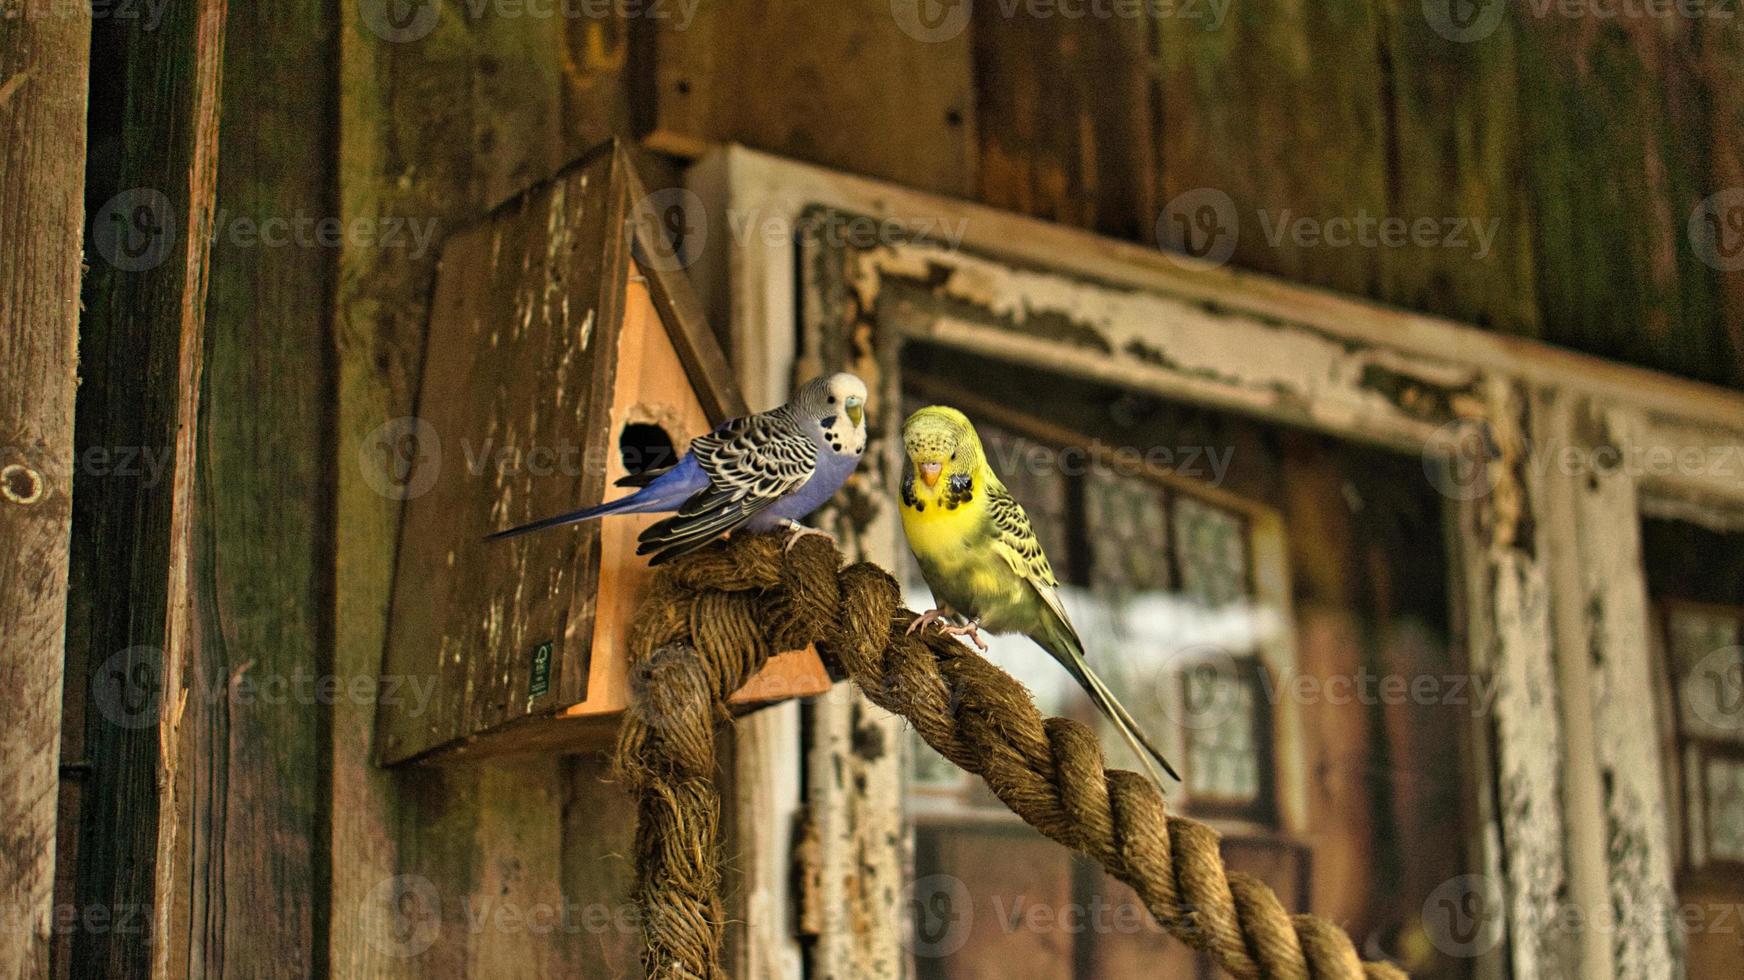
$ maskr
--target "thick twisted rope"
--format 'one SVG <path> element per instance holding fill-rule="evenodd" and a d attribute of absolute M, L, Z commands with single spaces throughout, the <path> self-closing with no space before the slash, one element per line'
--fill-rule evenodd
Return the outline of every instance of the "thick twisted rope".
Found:
<path fill-rule="evenodd" d="M 981 777 L 1002 802 L 1043 834 L 1086 855 L 1133 888 L 1159 924 L 1190 946 L 1207 952 L 1232 976 L 1244 978 L 1405 978 L 1390 964 L 1362 961 L 1343 929 L 1315 915 L 1290 915 L 1264 882 L 1223 866 L 1217 832 L 1201 822 L 1169 814 L 1155 786 L 1136 773 L 1106 768 L 1092 730 L 1067 718 L 1042 718 L 1024 687 L 955 639 L 931 630 L 906 634 L 914 614 L 901 608 L 899 587 L 888 573 L 866 562 L 841 568 L 842 557 L 824 537 L 807 535 L 787 551 L 780 537 L 743 535 L 678 560 L 658 574 L 631 630 L 633 704 L 620 732 L 614 764 L 638 798 L 637 892 L 646 940 L 643 961 L 650 980 L 712 980 L 724 976 L 717 961 L 723 932 L 717 857 L 720 801 L 713 785 L 715 729 L 727 716 L 725 701 L 776 652 L 815 643 L 831 667 L 849 676 L 872 702 L 908 720 L 929 744 L 956 765 Z"/>

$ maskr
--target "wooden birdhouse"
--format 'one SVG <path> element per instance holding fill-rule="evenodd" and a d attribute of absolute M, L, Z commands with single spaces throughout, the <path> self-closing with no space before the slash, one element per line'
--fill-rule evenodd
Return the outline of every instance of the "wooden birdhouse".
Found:
<path fill-rule="evenodd" d="M 626 632 L 653 572 L 635 552 L 637 535 L 660 515 L 616 516 L 493 542 L 491 532 L 629 493 L 613 484 L 624 475 L 672 463 L 694 436 L 745 410 L 721 353 L 660 227 L 671 216 L 650 205 L 624 149 L 615 143 L 600 148 L 551 181 L 526 192 L 445 244 L 431 306 L 425 366 L 414 417 L 389 423 L 365 449 L 401 463 L 383 491 L 403 499 L 394 588 L 378 707 L 377 758 L 386 765 L 424 757 L 584 750 L 606 745 L 629 698 Z M 830 681 L 814 650 L 779 654 L 733 700 L 745 706 L 825 691 Z"/>

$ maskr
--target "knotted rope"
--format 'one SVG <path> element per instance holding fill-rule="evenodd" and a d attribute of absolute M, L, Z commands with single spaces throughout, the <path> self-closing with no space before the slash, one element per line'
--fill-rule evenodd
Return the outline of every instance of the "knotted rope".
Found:
<path fill-rule="evenodd" d="M 636 839 L 637 891 L 646 942 L 643 961 L 650 980 L 716 980 L 724 975 L 717 961 L 723 933 L 717 856 L 720 803 L 713 782 L 715 729 L 729 717 L 725 703 L 775 652 L 815 644 L 835 673 L 848 675 L 872 702 L 908 720 L 931 746 L 956 765 L 983 778 L 996 796 L 1041 833 L 1092 858 L 1134 889 L 1159 924 L 1240 978 L 1405 978 L 1392 965 L 1362 961 L 1343 929 L 1315 915 L 1289 915 L 1269 887 L 1250 875 L 1224 869 L 1217 831 L 1198 821 L 1169 814 L 1155 786 L 1134 772 L 1107 769 L 1092 730 L 1067 718 L 1041 718 L 1025 688 L 963 644 L 934 630 L 905 634 L 914 614 L 901 608 L 898 585 L 886 571 L 864 562 L 841 568 L 842 557 L 824 537 L 807 535 L 785 551 L 783 537 L 742 535 L 676 561 L 657 575 L 631 629 L 632 706 L 620 731 L 614 766 L 640 801 Z"/>

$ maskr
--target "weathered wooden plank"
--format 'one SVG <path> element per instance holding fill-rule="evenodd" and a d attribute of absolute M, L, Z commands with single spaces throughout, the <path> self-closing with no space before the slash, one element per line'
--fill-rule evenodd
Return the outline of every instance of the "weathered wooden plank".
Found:
<path fill-rule="evenodd" d="M 652 124 L 645 141 L 656 150 L 698 156 L 713 142 L 738 142 L 940 193 L 967 195 L 973 189 L 974 133 L 967 4 L 954 6 L 935 31 L 906 16 L 916 8 L 880 0 L 842 0 L 826 5 L 797 0 L 753 4 L 700 0 L 687 9 L 676 4 L 673 16 L 640 26 L 652 30 Z"/>
<path fill-rule="evenodd" d="M 629 899 L 635 884 L 634 868 L 636 804 L 620 784 L 608 782 L 607 762 L 600 756 L 575 756 L 565 760 L 562 771 L 560 882 L 570 915 L 566 921 L 576 973 L 585 977 L 634 978 L 642 976 L 641 957 L 643 942 L 638 909 Z"/>
<path fill-rule="evenodd" d="M 130 453 L 136 465 L 95 467 L 76 475 L 67 658 L 83 675 L 68 680 L 68 698 L 86 700 L 84 746 L 90 774 L 80 794 L 78 861 L 69 903 L 76 912 L 115 916 L 114 925 L 91 926 L 86 918 L 66 933 L 73 974 L 135 977 L 176 975 L 187 906 L 176 886 L 188 843 L 184 815 L 189 768 L 180 754 L 184 699 L 196 695 L 191 671 L 194 492 L 209 236 L 213 221 L 218 148 L 219 78 L 225 19 L 224 0 L 205 0 L 168 9 L 154 31 L 116 20 L 98 21 L 92 41 L 94 57 L 112 68 L 93 78 L 89 202 L 101 202 L 92 220 L 92 262 L 81 334 L 77 440 L 85 452 Z"/>
<path fill-rule="evenodd" d="M 405 497 L 384 676 L 440 678 L 429 710 L 403 702 L 378 709 L 379 759 L 392 763 L 534 714 L 545 715 L 600 696 L 591 650 L 604 606 L 594 596 L 602 584 L 604 526 L 592 522 L 573 533 L 540 535 L 485 546 L 485 535 L 605 495 L 614 380 L 620 348 L 641 336 L 623 336 L 629 256 L 620 158 L 608 149 L 451 239 L 442 249 L 443 270 L 434 293 L 417 420 L 404 431 L 419 444 L 389 492 Z M 530 685 L 531 657 L 548 643 L 543 691 Z"/>
<path fill-rule="evenodd" d="M 1513 23 L 1504 17 L 1482 38 L 1463 43 L 1453 21 L 1433 19 L 1440 9 L 1407 4 L 1392 9 L 1379 4 L 1381 32 L 1377 42 L 1380 92 L 1389 214 L 1409 222 L 1428 218 L 1436 232 L 1425 240 L 1381 249 L 1381 282 L 1373 298 L 1506 333 L 1537 336 L 1539 320 L 1531 203 L 1520 177 L 1525 137 L 1519 119 L 1521 93 Z M 1474 30 L 1488 23 L 1481 16 Z"/>
<path fill-rule="evenodd" d="M 1553 545 L 1579 558 L 1558 566 L 1575 573 L 1557 588 L 1559 658 L 1566 673 L 1562 689 L 1568 692 L 1570 803 L 1585 802 L 1595 811 L 1587 822 L 1571 819 L 1571 872 L 1585 861 L 1597 867 L 1591 893 L 1573 892 L 1570 900 L 1615 918 L 1615 927 L 1582 936 L 1589 947 L 1583 975 L 1631 980 L 1680 975 L 1681 940 L 1664 926 L 1666 910 L 1676 907 L 1669 807 L 1660 741 L 1644 735 L 1658 729 L 1655 683 L 1664 670 L 1649 639 L 1648 588 L 1643 566 L 1638 482 L 1627 466 L 1585 468 L 1569 464 L 1570 459 L 1601 460 L 1605 451 L 1642 446 L 1642 433 L 1629 413 L 1599 409 L 1583 399 L 1550 396 L 1540 443 L 1554 448 L 1555 458 L 1540 461 L 1551 491 L 1562 495 Z M 1586 800 L 1576 795 L 1574 773 L 1587 772 Z M 1588 844 L 1590 855 L 1574 850 L 1577 843 Z M 1615 738 L 1621 732 L 1642 733 L 1643 737 Z M 1571 886 L 1583 884 L 1571 873 Z"/>
<path fill-rule="evenodd" d="M 1142 17 L 1086 18 L 999 16 L 1002 7 L 987 6 L 972 20 L 977 148 L 977 199 L 990 205 L 1131 240 L 1146 240 L 1154 233 L 1155 153 L 1149 22 Z"/>
<path fill-rule="evenodd" d="M 433 222 L 438 242 L 516 188 L 557 170 L 562 154 L 543 121 L 556 118 L 557 49 L 547 20 L 490 18 L 471 24 L 458 5 L 446 5 L 427 36 L 400 42 L 365 15 L 376 9 L 341 4 L 340 66 L 339 213 L 344 220 Z M 385 774 L 371 765 L 374 704 L 339 703 L 333 709 L 331 743 L 331 925 L 326 948 L 332 975 L 361 977 L 462 976 L 475 936 L 467 930 L 462 901 L 476 894 L 487 862 L 515 856 L 530 866 L 555 866 L 557 856 L 479 840 L 474 829 L 486 809 L 516 807 L 544 782 L 536 772 L 503 798 L 485 800 L 475 768 Z M 375 678 L 381 667 L 399 502 L 372 489 L 374 459 L 364 456 L 374 429 L 412 412 L 436 252 L 349 246 L 341 249 L 336 338 L 339 360 L 336 587 L 334 673 L 345 678 Z M 496 153 L 481 156 L 473 140 L 486 132 Z M 410 908 L 409 929 L 395 929 L 394 913 Z M 507 120 L 532 131 L 498 125 L 497 110 Z M 530 43 L 550 37 L 550 48 Z"/>
<path fill-rule="evenodd" d="M 1723 247 L 1728 258 L 1719 262 L 1719 250 L 1697 249 L 1697 257 L 1705 262 L 1714 258 L 1721 308 L 1720 325 L 1733 358 L 1728 382 L 1734 386 L 1744 385 L 1744 263 L 1740 259 L 1740 248 L 1744 246 L 1744 221 L 1738 220 L 1744 203 L 1744 33 L 1736 29 L 1736 18 L 1698 18 L 1697 30 L 1702 100 L 1707 109 L 1707 168 L 1698 189 L 1720 196 L 1708 212 L 1721 220 L 1719 226 L 1709 225 L 1707 231 L 1721 230 L 1726 234 L 1712 240 Z"/>
<path fill-rule="evenodd" d="M 1499 835 L 1505 878 L 1488 862 L 1477 878 L 1451 882 L 1455 898 L 1466 903 L 1472 918 L 1442 925 L 1471 931 L 1473 955 L 1493 954 L 1505 927 L 1511 975 L 1527 980 L 1578 975 L 1578 938 L 1569 931 L 1542 928 L 1562 910 L 1569 876 L 1562 764 L 1565 735 L 1560 716 L 1550 608 L 1550 560 L 1547 556 L 1546 492 L 1527 466 L 1532 436 L 1524 391 L 1507 379 L 1489 379 L 1472 424 L 1481 426 L 1496 450 L 1474 477 L 1482 482 L 1450 495 L 1461 507 L 1466 539 L 1481 550 L 1469 557 L 1464 578 L 1469 614 L 1472 671 L 1494 684 L 1493 717 L 1486 749 L 1494 758 L 1494 811 L 1483 815 Z"/>
<path fill-rule="evenodd" d="M 337 16 L 318 2 L 239 7 L 229 27 L 224 63 L 221 151 L 209 290 L 195 579 L 200 636 L 190 660 L 181 749 L 187 793 L 177 816 L 188 836 L 175 873 L 175 903 L 185 909 L 169 971 L 174 976 L 296 977 L 325 972 L 326 866 L 321 749 L 324 716 L 333 700 L 359 696 L 331 672 L 331 406 L 335 377 L 330 319 L 338 239 L 357 232 L 337 227 L 333 129 L 328 125 L 338 80 L 328 53 L 337 40 Z"/>
<path fill-rule="evenodd" d="M 1284 317 L 1248 316 L 1223 303 L 1197 302 L 1165 290 L 1109 290 L 1102 281 L 1010 265 L 988 255 L 941 242 L 853 252 L 855 285 L 861 306 L 877 305 L 881 324 L 911 337 L 968 349 L 998 348 L 1004 357 L 1300 424 L 1334 428 L 1353 426 L 1367 439 L 1412 450 L 1452 418 L 1452 399 L 1476 382 L 1471 368 L 1426 358 L 1404 358 L 1387 346 L 1354 343 Z"/>
<path fill-rule="evenodd" d="M 1377 45 L 1382 26 L 1376 5 L 1365 3 L 1310 3 L 1266 5 L 1226 4 L 1224 19 L 1211 30 L 1203 19 L 1171 16 L 1156 19 L 1161 122 L 1156 134 L 1159 174 L 1160 236 L 1165 244 L 1216 260 L 1358 295 L 1376 296 L 1384 276 L 1379 247 L 1331 244 L 1329 237 L 1344 238 L 1333 222 L 1388 215 L 1387 122 Z M 1294 225 L 1305 219 L 1316 232 L 1298 236 Z"/>
<path fill-rule="evenodd" d="M 1744 352 L 1726 333 L 1713 269 L 1702 262 L 1689 230 L 1696 206 L 1713 191 L 1705 141 L 1690 135 L 1708 131 L 1700 80 L 1694 71 L 1701 17 L 1533 17 L 1518 9 L 1520 128 L 1524 136 L 1523 174 L 1532 202 L 1542 338 L 1548 341 L 1702 380 L 1737 383 L 1744 378 Z"/>
<path fill-rule="evenodd" d="M 0 569 L 0 616 L 8 637 L 0 657 L 0 689 L 6 692 L 0 715 L 0 925 L 0 978 L 23 980 L 50 975 L 53 894 L 56 882 L 57 764 L 61 756 L 62 696 L 74 455 L 75 368 L 79 310 L 90 12 L 82 6 L 58 17 L 7 19 L 0 23 L 0 269 L 0 374 L 31 383 L 0 385 L 0 538 L 9 543 Z"/>

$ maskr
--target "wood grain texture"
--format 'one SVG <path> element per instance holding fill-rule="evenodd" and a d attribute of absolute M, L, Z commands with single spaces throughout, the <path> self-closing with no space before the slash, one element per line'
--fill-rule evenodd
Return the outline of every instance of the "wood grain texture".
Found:
<path fill-rule="evenodd" d="M 1511 334 L 1539 336 L 1540 324 L 1532 200 L 1522 176 L 1528 136 L 1522 129 L 1516 27 L 1507 18 L 1482 43 L 1453 43 L 1437 33 L 1418 5 L 1378 6 L 1377 79 L 1385 127 L 1382 131 L 1389 214 L 1409 220 L 1426 218 L 1439 223 L 1456 222 L 1460 233 L 1430 247 L 1410 246 L 1381 249 L 1381 278 L 1373 298 Z"/>
<path fill-rule="evenodd" d="M 339 210 L 341 218 L 435 220 L 439 239 L 470 223 L 511 193 L 551 174 L 571 152 L 544 121 L 557 118 L 560 49 L 547 21 L 490 17 L 470 25 L 450 3 L 428 37 L 406 43 L 386 40 L 363 21 L 358 5 L 341 4 Z M 476 830 L 498 814 L 543 798 L 562 770 L 556 759 L 542 759 L 488 785 L 474 768 L 424 770 L 414 774 L 385 773 L 371 764 L 375 705 L 335 704 L 328 755 L 331 772 L 331 923 L 326 952 L 332 975 L 375 978 L 463 976 L 470 957 L 507 940 L 527 947 L 559 940 L 467 929 L 463 901 L 480 897 L 486 866 L 517 860 L 527 867 L 558 867 L 560 855 L 539 838 L 481 837 Z M 438 255 L 348 246 L 341 250 L 335 333 L 339 360 L 335 673 L 346 678 L 379 676 L 400 501 L 376 493 L 360 456 L 373 429 L 411 413 L 423 355 L 423 332 Z M 476 154 L 476 140 L 488 132 L 495 153 Z M 401 907 L 412 913 L 401 921 L 386 917 Z"/>
<path fill-rule="evenodd" d="M 393 425 L 365 449 L 385 453 L 382 489 L 404 499 L 389 638 L 382 670 L 384 678 L 437 679 L 432 704 L 384 703 L 378 712 L 381 759 L 396 762 L 527 716 L 562 710 L 593 695 L 591 650 L 598 610 L 602 525 L 592 521 L 573 531 L 484 543 L 488 533 L 605 498 L 613 397 L 629 263 L 623 232 L 627 211 L 618 155 L 608 149 L 455 236 L 443 247 L 417 410 L 409 423 Z M 542 644 L 551 644 L 544 691 L 531 686 L 531 660 Z"/>
<path fill-rule="evenodd" d="M 940 193 L 966 195 L 972 190 L 975 156 L 969 32 L 960 23 L 934 41 L 921 41 L 902 30 L 888 0 L 839 0 L 827 5 L 790 0 L 772 3 L 716 2 L 697 3 L 693 20 L 663 19 L 641 27 L 652 31 L 651 127 L 644 138 L 654 149 L 689 156 L 700 155 L 711 143 L 738 142 Z"/>
<path fill-rule="evenodd" d="M 0 262 L 0 374 L 31 382 L 0 385 L 0 538 L 9 543 L 0 566 L 0 617 L 8 636 L 0 662 L 0 826 L 0 979 L 31 980 L 49 977 L 57 827 L 57 763 L 61 755 L 62 693 L 74 452 L 74 402 L 80 278 L 90 14 L 83 8 L 60 18 L 8 19 L 0 26 Z"/>
<path fill-rule="evenodd" d="M 1698 20 L 1695 68 L 1699 73 L 1704 104 L 1707 109 L 1707 168 L 1699 189 L 1716 194 L 1744 188 L 1744 31 L 1738 31 L 1736 15 L 1730 20 L 1708 19 Z M 1721 307 L 1718 326 L 1734 359 L 1731 374 L 1725 380 L 1735 387 L 1744 383 L 1744 327 L 1744 270 L 1715 270 Z"/>
<path fill-rule="evenodd" d="M 1213 202 L 1219 224 L 1236 235 L 1231 261 L 1238 266 L 1359 295 L 1375 295 L 1383 279 L 1378 249 L 1305 244 L 1289 230 L 1302 217 L 1318 222 L 1388 214 L 1387 117 L 1376 50 L 1382 24 L 1376 4 L 1347 2 L 1276 5 L 1229 4 L 1224 22 L 1213 31 L 1194 19 L 1167 17 L 1156 20 L 1161 123 L 1153 137 L 1158 145 L 1157 202 L 1168 217 L 1183 201 L 1213 200 L 1206 194 L 1228 195 Z"/>
<path fill-rule="evenodd" d="M 184 810 L 189 769 L 180 753 L 185 699 L 198 695 L 190 668 L 195 629 L 192 581 L 197 421 L 204 349 L 204 312 L 217 174 L 220 69 L 226 12 L 223 0 L 206 0 L 169 9 L 155 31 L 108 19 L 97 23 L 91 50 L 110 70 L 93 76 L 87 203 L 95 209 L 81 338 L 77 439 L 85 452 L 130 454 L 136 465 L 85 468 L 75 478 L 68 632 L 68 701 L 81 701 L 83 761 L 90 765 L 79 798 L 77 862 L 65 903 L 81 916 L 78 927 L 64 931 L 72 974 L 135 977 L 176 975 L 187 895 L 175 887 L 188 840 Z M 86 914 L 111 917 L 91 926 Z"/>
<path fill-rule="evenodd" d="M 1665 655 L 1650 642 L 1649 591 L 1643 560 L 1639 478 L 1614 467 L 1590 475 L 1555 466 L 1545 477 L 1551 492 L 1562 496 L 1554 545 L 1578 557 L 1555 593 L 1560 667 L 1566 674 L 1571 750 L 1568 766 L 1570 806 L 1588 807 L 1584 823 L 1571 820 L 1571 872 L 1571 902 L 1616 912 L 1617 928 L 1607 935 L 1585 936 L 1587 964 L 1604 964 L 1618 980 L 1681 975 L 1684 938 L 1663 926 L 1654 911 L 1677 907 L 1672 840 L 1675 809 L 1668 801 L 1666 766 L 1676 764 L 1652 736 L 1659 719 L 1654 682 L 1665 675 Z M 1603 447 L 1646 445 L 1630 412 L 1609 412 L 1576 398 L 1547 395 L 1537 410 L 1545 444 L 1568 445 L 1594 457 Z M 1642 733 L 1643 737 L 1614 738 L 1620 732 Z M 1576 725 L 1586 737 L 1576 740 Z"/>
<path fill-rule="evenodd" d="M 1701 17 L 1537 18 L 1519 17 L 1521 115 L 1524 174 L 1533 204 L 1539 301 L 1545 340 L 1708 381 L 1744 383 L 1744 356 L 1722 325 L 1722 303 L 1713 270 L 1697 255 L 1688 228 L 1695 207 L 1714 191 L 1706 141 L 1691 135 L 1708 131 L 1707 96 L 1696 68 Z"/>
<path fill-rule="evenodd" d="M 984 203 L 1126 239 L 1143 240 L 1153 234 L 1156 161 L 1149 25 L 1144 18 L 1076 19 L 986 16 L 972 18 L 976 127 L 978 158 L 976 198 Z"/>
<path fill-rule="evenodd" d="M 337 18 L 321 4 L 301 1 L 235 9 L 224 54 L 224 101 L 208 304 L 194 569 L 199 637 L 187 667 L 190 693 L 183 705 L 177 822 L 185 839 L 177 850 L 173 881 L 178 914 L 168 969 L 173 977 L 300 977 L 323 972 L 327 910 L 322 742 L 326 712 L 335 700 L 370 696 L 331 670 L 332 402 L 335 386 L 330 301 L 336 283 L 338 242 L 322 223 L 337 221 L 330 106 L 337 97 L 337 74 L 327 53 L 337 41 Z"/>
<path fill-rule="evenodd" d="M 1547 487 L 1524 476 L 1531 435 L 1529 408 L 1522 387 L 1499 377 L 1486 382 L 1482 417 L 1497 447 L 1496 457 L 1486 463 L 1489 490 L 1462 509 L 1461 518 L 1478 549 L 1462 578 L 1469 599 L 1472 670 L 1495 684 L 1493 718 L 1485 752 L 1493 759 L 1495 798 L 1485 819 L 1496 823 L 1501 836 L 1499 852 L 1487 847 L 1482 871 L 1499 891 L 1476 896 L 1485 917 L 1497 915 L 1492 899 L 1505 902 L 1509 943 L 1505 946 L 1510 974 L 1522 980 L 1580 975 L 1579 937 L 1568 931 L 1531 928 L 1559 912 L 1568 886 L 1568 827 L 1562 759 L 1567 736 L 1560 714 L 1551 707 L 1563 697 L 1557 687 L 1550 604 L 1551 575 L 1546 521 Z"/>

